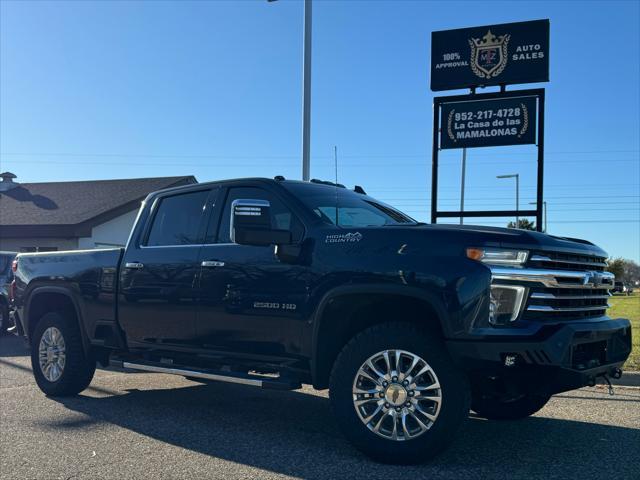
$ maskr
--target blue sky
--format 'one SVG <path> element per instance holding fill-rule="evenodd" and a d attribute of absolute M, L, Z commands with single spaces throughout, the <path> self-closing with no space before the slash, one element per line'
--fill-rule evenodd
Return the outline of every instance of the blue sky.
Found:
<path fill-rule="evenodd" d="M 1 1 L 0 8 L 0 169 L 13 171 L 21 182 L 138 177 L 193 174 L 201 181 L 244 176 L 300 176 L 301 122 L 302 3 L 297 1 L 181 2 L 61 2 Z M 544 18 L 551 20 L 551 82 L 513 88 L 543 87 L 547 88 L 545 197 L 548 202 L 549 233 L 586 238 L 604 247 L 610 254 L 640 260 L 640 11 L 638 2 L 410 2 L 314 2 L 312 113 L 312 177 L 334 179 L 333 146 L 338 146 L 339 182 L 363 185 L 369 193 L 424 221 L 429 219 L 432 111 L 433 94 L 429 89 L 430 32 L 434 30 Z M 535 147 L 504 147 L 468 150 L 466 209 L 513 208 L 514 181 L 495 179 L 498 174 L 521 173 L 521 209 L 535 199 Z M 440 209 L 458 209 L 461 151 L 442 152 L 440 182 Z M 484 219 L 487 224 L 505 224 L 509 219 Z"/>

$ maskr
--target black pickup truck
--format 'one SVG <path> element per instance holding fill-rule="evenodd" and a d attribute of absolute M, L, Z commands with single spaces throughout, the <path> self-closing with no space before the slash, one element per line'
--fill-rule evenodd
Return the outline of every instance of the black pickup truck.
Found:
<path fill-rule="evenodd" d="M 322 181 L 302 182 L 276 179 L 241 179 L 186 186 L 153 193 L 144 201 L 125 249 L 19 254 L 15 266 L 15 314 L 20 332 L 29 340 L 36 384 L 49 396 L 76 395 L 89 385 L 97 363 L 130 369 L 175 374 L 204 382 L 215 380 L 279 389 L 297 389 L 303 384 L 330 391 L 330 401 L 342 431 L 361 450 L 382 462 L 411 463 L 425 461 L 446 446 L 471 410 L 488 419 L 517 419 L 536 413 L 556 393 L 594 384 L 599 377 L 618 377 L 631 348 L 630 321 L 607 317 L 607 300 L 615 278 L 605 271 L 606 252 L 586 241 L 551 236 L 535 232 L 500 228 L 422 224 L 366 194 L 360 186 L 352 190 Z"/>

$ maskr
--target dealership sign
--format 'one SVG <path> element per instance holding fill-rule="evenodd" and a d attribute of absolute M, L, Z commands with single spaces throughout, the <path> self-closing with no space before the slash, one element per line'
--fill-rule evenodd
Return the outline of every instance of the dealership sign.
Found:
<path fill-rule="evenodd" d="M 440 133 L 440 148 L 445 149 L 530 144 L 535 144 L 537 99 L 533 95 L 513 98 L 499 98 L 488 100 L 468 100 L 441 104 L 442 126 Z"/>
<path fill-rule="evenodd" d="M 436 91 L 454 89 L 537 82 L 545 82 L 549 80 L 549 19 L 433 32 L 432 31 L 431 50 L 431 90 Z"/>

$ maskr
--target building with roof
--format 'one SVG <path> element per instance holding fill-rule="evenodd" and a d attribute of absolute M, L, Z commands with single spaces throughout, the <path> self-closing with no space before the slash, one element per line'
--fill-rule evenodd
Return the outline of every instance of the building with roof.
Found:
<path fill-rule="evenodd" d="M 6 172 L 0 175 L 0 250 L 28 252 L 96 248 L 123 246 L 126 242 L 141 202 L 151 192 L 175 186 L 198 183 L 194 176 L 165 177 L 129 179 L 32 183 L 18 183 L 14 174 Z"/>

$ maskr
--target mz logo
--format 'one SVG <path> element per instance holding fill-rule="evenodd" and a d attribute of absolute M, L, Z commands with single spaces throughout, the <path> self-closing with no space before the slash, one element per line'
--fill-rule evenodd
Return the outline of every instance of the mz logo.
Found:
<path fill-rule="evenodd" d="M 495 36 L 489 29 L 487 33 L 482 39 L 474 38 L 469 39 L 469 44 L 471 48 L 471 60 L 470 65 L 473 72 L 481 78 L 489 79 L 497 76 L 503 71 L 506 66 L 508 58 L 508 51 L 507 49 L 510 35 Z"/>

